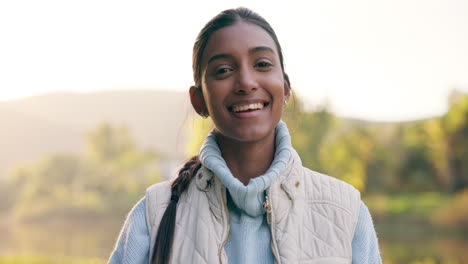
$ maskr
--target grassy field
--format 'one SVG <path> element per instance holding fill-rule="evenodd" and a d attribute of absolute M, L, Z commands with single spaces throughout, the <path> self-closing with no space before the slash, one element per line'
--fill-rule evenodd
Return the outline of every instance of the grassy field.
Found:
<path fill-rule="evenodd" d="M 92 259 L 75 258 L 62 256 L 38 255 L 13 255 L 9 256 L 0 256 L 0 264 L 61 264 L 65 263 L 70 264 L 102 264 L 106 263 L 106 260 L 96 258 Z"/>

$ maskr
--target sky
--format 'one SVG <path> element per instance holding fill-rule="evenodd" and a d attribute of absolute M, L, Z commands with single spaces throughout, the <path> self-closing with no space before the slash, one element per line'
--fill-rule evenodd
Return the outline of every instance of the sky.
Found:
<path fill-rule="evenodd" d="M 213 1 L 209 0 L 187 1 L 150 1 L 86 0 L 78 1 L 58 0 L 28 1 L 0 1 L 0 102 L 14 99 L 57 91 L 90 92 L 111 89 L 159 89 L 185 91 L 193 84 L 191 68 L 192 45 L 198 32 L 208 20 L 224 9 L 242 6 L 250 8 L 266 18 L 275 30 L 282 45 L 285 58 L 285 68 L 290 77 L 293 90 L 308 109 L 326 103 L 337 115 L 377 121 L 406 121 L 440 115 L 446 111 L 449 93 L 454 89 L 468 92 L 468 0 L 403 0 L 381 1 L 372 0 L 262 1 Z"/>

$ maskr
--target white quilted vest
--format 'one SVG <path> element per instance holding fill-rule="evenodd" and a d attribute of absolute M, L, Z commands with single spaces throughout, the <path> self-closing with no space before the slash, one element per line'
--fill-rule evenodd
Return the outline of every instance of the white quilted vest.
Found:
<path fill-rule="evenodd" d="M 271 247 L 277 263 L 288 263 L 339 264 L 352 262 L 352 249 L 351 245 L 360 209 L 360 194 L 354 187 L 337 179 L 303 168 L 298 154 L 293 150 L 293 159 L 283 173 L 272 184 L 267 191 L 272 212 L 266 213 L 271 232 Z M 178 202 L 176 223 L 170 263 L 228 263 L 224 248 L 229 232 L 229 215 L 226 203 L 226 189 L 214 174 L 206 168 L 202 166 L 184 194 L 182 194 Z M 170 182 L 162 182 L 148 188 L 146 194 L 146 204 L 147 222 L 151 235 L 150 257 L 152 256 L 156 236 L 160 221 L 171 197 Z"/>

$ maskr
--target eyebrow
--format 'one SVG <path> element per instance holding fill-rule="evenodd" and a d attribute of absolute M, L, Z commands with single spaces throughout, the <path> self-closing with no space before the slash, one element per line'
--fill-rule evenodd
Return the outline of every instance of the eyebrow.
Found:
<path fill-rule="evenodd" d="M 249 50 L 250 55 L 251 54 L 262 51 L 266 51 L 270 52 L 275 53 L 273 49 L 269 47 L 265 46 L 257 46 L 259 47 L 255 47 Z"/>
<path fill-rule="evenodd" d="M 215 60 L 225 58 L 229 59 L 233 57 L 231 54 L 227 53 L 219 53 L 221 54 L 216 54 L 210 57 L 207 63 L 208 64 Z M 260 46 L 252 48 L 249 50 L 249 54 L 258 53 L 256 52 L 266 51 L 270 52 L 275 53 L 273 49 L 269 47 L 265 46 Z"/>
<path fill-rule="evenodd" d="M 223 58 L 232 58 L 232 55 L 231 55 L 227 53 L 219 53 L 221 54 L 212 55 L 214 56 L 210 57 L 207 63 L 208 64 L 210 64 L 212 61 Z"/>

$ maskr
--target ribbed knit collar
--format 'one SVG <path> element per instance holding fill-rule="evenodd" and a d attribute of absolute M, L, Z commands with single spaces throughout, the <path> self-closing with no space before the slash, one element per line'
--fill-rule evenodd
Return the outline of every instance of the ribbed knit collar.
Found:
<path fill-rule="evenodd" d="M 265 199 L 264 192 L 288 165 L 291 158 L 291 142 L 289 132 L 285 123 L 281 120 L 276 127 L 275 132 L 275 143 L 276 147 L 275 154 L 272 164 L 265 174 L 261 175 L 250 180 L 246 187 L 236 178 L 232 174 L 222 156 L 221 151 L 217 143 L 215 131 L 211 131 L 202 146 L 199 156 L 202 164 L 214 173 L 227 188 L 236 206 L 252 217 L 259 216 L 265 212 L 262 206 Z"/>

